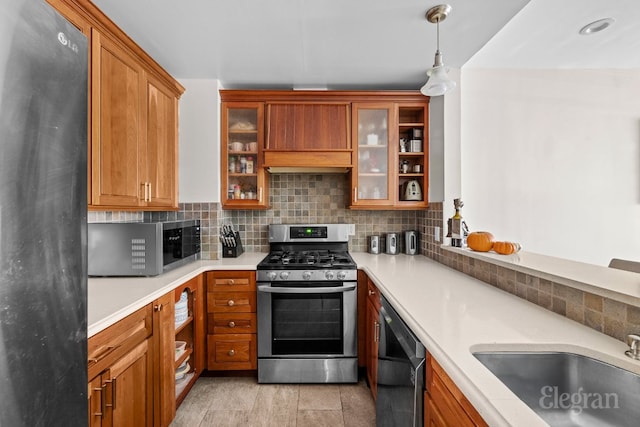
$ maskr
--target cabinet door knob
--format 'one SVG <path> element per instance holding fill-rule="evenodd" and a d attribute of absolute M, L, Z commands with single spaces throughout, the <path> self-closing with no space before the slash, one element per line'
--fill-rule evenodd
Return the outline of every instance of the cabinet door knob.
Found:
<path fill-rule="evenodd" d="M 234 285 L 235 283 L 234 279 L 228 279 L 228 285 Z"/>
<path fill-rule="evenodd" d="M 236 326 L 234 321 L 229 321 L 228 325 L 230 328 L 234 328 Z"/>
<path fill-rule="evenodd" d="M 235 305 L 235 304 L 234 300 L 229 300 L 227 304 L 231 307 Z"/>
<path fill-rule="evenodd" d="M 162 304 L 158 304 L 153 306 L 154 310 L 155 311 L 157 312 L 162 311 L 163 306 Z"/>
<path fill-rule="evenodd" d="M 235 355 L 235 351 L 236 350 L 232 349 L 228 351 L 228 355 L 230 356 L 234 356 Z"/>
<path fill-rule="evenodd" d="M 370 289 L 368 291 L 369 296 L 375 295 L 375 291 L 374 291 Z"/>

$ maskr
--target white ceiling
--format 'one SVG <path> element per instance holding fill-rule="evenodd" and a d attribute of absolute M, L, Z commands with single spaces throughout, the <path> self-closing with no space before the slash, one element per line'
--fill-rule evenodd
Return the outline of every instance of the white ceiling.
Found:
<path fill-rule="evenodd" d="M 427 22 L 424 16 L 427 9 L 440 3 L 436 1 L 404 0 L 192 0 L 178 2 L 172 0 L 92 0 L 101 9 L 176 78 L 219 79 L 224 87 L 231 88 L 416 89 L 426 81 L 425 71 L 433 64 L 436 41 L 436 26 Z M 451 67 L 528 67 L 559 68 L 640 67 L 640 0 L 448 0 L 453 12 L 440 26 L 440 45 L 445 64 Z M 617 22 L 605 32 L 579 37 L 578 30 L 587 23 L 605 17 L 613 17 Z"/>

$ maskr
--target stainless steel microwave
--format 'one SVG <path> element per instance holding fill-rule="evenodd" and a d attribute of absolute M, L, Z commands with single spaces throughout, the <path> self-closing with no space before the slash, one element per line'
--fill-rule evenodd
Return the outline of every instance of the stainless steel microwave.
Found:
<path fill-rule="evenodd" d="M 187 220 L 183 221 L 159 222 L 113 223 L 88 223 L 88 276 L 154 276 L 186 264 L 200 258 L 201 247 L 200 228 L 200 220 Z"/>

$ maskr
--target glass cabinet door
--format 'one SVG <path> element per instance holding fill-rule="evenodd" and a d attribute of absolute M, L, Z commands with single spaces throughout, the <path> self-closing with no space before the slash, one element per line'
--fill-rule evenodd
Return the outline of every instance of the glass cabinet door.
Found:
<path fill-rule="evenodd" d="M 394 173 L 393 166 L 390 162 L 390 142 L 392 138 L 389 123 L 393 121 L 392 115 L 394 111 L 393 105 L 381 104 L 353 104 L 354 123 L 355 123 L 353 140 L 357 142 L 357 158 L 354 169 L 354 179 L 352 191 L 352 206 L 386 205 L 393 197 L 390 178 Z"/>
<path fill-rule="evenodd" d="M 265 208 L 267 204 L 266 184 L 265 173 L 261 164 L 261 154 L 263 142 L 263 105 L 259 103 L 223 103 L 222 165 L 224 178 L 221 196 L 225 208 L 249 209 L 254 208 Z"/>

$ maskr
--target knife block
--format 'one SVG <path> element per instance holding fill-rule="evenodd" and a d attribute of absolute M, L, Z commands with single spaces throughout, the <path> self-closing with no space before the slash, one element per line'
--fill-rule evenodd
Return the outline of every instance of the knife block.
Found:
<path fill-rule="evenodd" d="M 222 245 L 222 254 L 223 258 L 234 258 L 240 256 L 244 251 L 243 246 L 240 237 L 239 232 L 234 232 L 235 241 L 237 246 L 232 246 Z"/>

